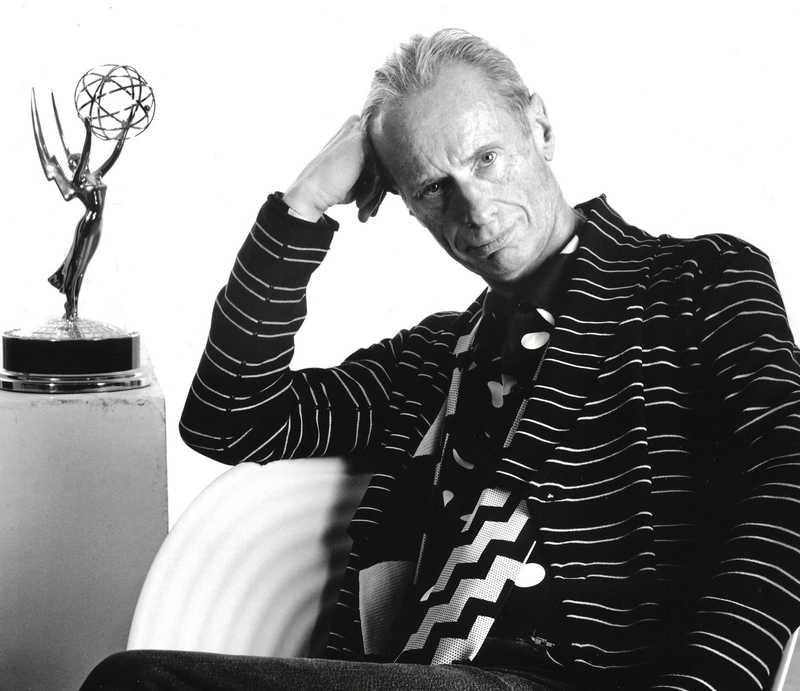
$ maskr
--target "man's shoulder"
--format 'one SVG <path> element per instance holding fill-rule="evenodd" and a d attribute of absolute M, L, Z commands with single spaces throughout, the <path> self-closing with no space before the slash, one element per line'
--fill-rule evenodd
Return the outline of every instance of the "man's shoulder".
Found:
<path fill-rule="evenodd" d="M 766 253 L 751 243 L 731 234 L 723 233 L 706 233 L 690 237 L 677 237 L 669 233 L 654 234 L 628 223 L 608 202 L 604 194 L 579 206 L 596 230 L 594 245 L 600 250 L 592 253 L 596 256 L 618 259 L 602 265 L 606 268 L 649 268 L 645 272 L 651 282 L 663 287 L 666 282 L 678 277 L 694 278 L 704 285 L 716 283 L 725 275 L 725 280 L 736 271 L 756 271 L 770 274 L 770 261 Z"/>
<path fill-rule="evenodd" d="M 410 338 L 416 336 L 426 341 L 452 345 L 457 337 L 466 332 L 479 316 L 480 312 L 480 300 L 475 300 L 465 311 L 439 311 L 429 315 L 408 330 Z"/>
<path fill-rule="evenodd" d="M 449 310 L 445 310 L 430 314 L 409 330 L 412 331 L 421 331 L 445 335 L 452 334 L 455 323 L 464 318 L 465 312 Z"/>
<path fill-rule="evenodd" d="M 669 233 L 653 234 L 626 221 L 620 213 L 610 205 L 605 194 L 577 205 L 590 220 L 598 219 L 603 221 L 603 226 L 612 228 L 618 232 L 619 237 L 635 244 L 650 247 L 654 253 L 666 255 L 672 254 L 695 253 L 703 258 L 743 252 L 757 254 L 766 258 L 766 254 L 751 243 L 733 235 L 725 233 L 706 233 L 690 237 L 677 237 Z"/>
<path fill-rule="evenodd" d="M 454 350 L 458 338 L 468 334 L 477 322 L 481 315 L 481 307 L 486 291 L 483 291 L 464 311 L 445 310 L 431 313 L 414 326 L 403 330 L 403 340 L 406 348 L 412 357 L 421 357 L 425 359 L 436 359 L 439 355 L 443 357 Z"/>
<path fill-rule="evenodd" d="M 768 255 L 755 245 L 736 236 L 724 233 L 708 233 L 686 238 L 677 238 L 668 234 L 657 235 L 658 246 L 655 254 L 658 259 L 679 265 L 686 264 L 693 264 L 700 274 L 713 281 L 722 273 L 732 267 L 767 267 L 771 264 Z"/>

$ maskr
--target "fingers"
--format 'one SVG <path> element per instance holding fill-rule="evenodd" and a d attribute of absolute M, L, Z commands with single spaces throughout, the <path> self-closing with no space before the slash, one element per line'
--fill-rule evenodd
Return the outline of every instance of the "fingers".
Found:
<path fill-rule="evenodd" d="M 362 223 L 375 216 L 386 194 L 386 189 L 382 186 L 380 178 L 376 173 L 373 166 L 367 161 L 356 185 L 353 191 L 358 211 L 358 218 Z"/>
<path fill-rule="evenodd" d="M 386 190 L 382 189 L 377 193 L 372 195 L 361 203 L 357 202 L 358 210 L 358 218 L 360 222 L 364 223 L 370 218 L 376 216 L 379 208 L 384 198 L 385 198 Z"/>
<path fill-rule="evenodd" d="M 364 166 L 356 190 L 356 202 L 358 209 L 358 217 L 361 222 L 365 222 L 370 218 L 376 216 L 379 208 L 385 197 L 387 191 L 380 172 L 376 153 L 369 137 L 366 133 L 362 131 L 362 140 L 364 151 Z"/>
<path fill-rule="evenodd" d="M 386 190 L 379 185 L 377 185 L 371 188 L 370 193 L 361 200 L 357 200 L 358 214 L 359 221 L 363 223 L 372 217 L 376 216 L 379 208 L 386 194 Z"/>

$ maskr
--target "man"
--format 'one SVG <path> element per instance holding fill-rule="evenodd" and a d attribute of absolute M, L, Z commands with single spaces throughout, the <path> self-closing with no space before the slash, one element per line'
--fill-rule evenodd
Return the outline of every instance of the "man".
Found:
<path fill-rule="evenodd" d="M 350 528 L 355 550 L 329 640 L 329 661 L 288 661 L 181 653 L 127 653 L 104 662 L 87 682 L 87 689 L 121 676 L 165 688 L 286 688 L 743 689 L 767 689 L 790 634 L 800 623 L 800 464 L 800 364 L 768 260 L 759 250 L 731 236 L 711 235 L 689 240 L 653 236 L 627 224 L 602 197 L 571 208 L 550 170 L 554 135 L 541 99 L 527 91 L 510 61 L 479 38 L 453 29 L 415 38 L 377 72 L 362 118 L 351 118 L 287 190 L 266 202 L 215 305 L 209 341 L 183 412 L 182 434 L 191 447 L 225 463 L 348 454 L 368 457 L 376 473 Z M 293 337 L 305 317 L 305 288 L 313 270 L 322 260 L 338 225 L 324 214 L 331 206 L 356 200 L 362 222 L 377 211 L 387 188 L 393 190 L 454 260 L 484 278 L 489 287 L 464 313 L 442 313 L 348 358 L 339 368 L 290 371 Z"/>

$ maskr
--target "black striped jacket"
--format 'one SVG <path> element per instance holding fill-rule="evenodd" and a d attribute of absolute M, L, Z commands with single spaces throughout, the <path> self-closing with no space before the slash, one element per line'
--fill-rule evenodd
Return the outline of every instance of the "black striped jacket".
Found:
<path fill-rule="evenodd" d="M 792 630 L 800 624 L 800 363 L 767 256 L 751 245 L 728 235 L 708 235 L 689 240 L 652 236 L 626 223 L 600 197 L 581 206 L 588 220 L 540 373 L 507 453 L 494 471 L 528 495 L 564 618 L 574 666 L 594 688 L 610 688 L 624 670 L 641 670 L 636 688 L 717 690 L 766 688 Z M 377 512 L 391 501 L 391 492 L 442 404 L 454 364 L 453 349 L 481 315 L 481 297 L 462 313 L 440 313 L 369 348 L 357 351 L 338 368 L 289 370 L 294 337 L 305 316 L 305 287 L 314 268 L 321 262 L 337 225 L 327 217 L 315 225 L 289 216 L 279 196 L 274 194 L 262 209 L 215 304 L 208 343 L 195 376 L 180 425 L 184 441 L 203 454 L 226 463 L 328 455 L 367 454 L 377 471 L 351 528 L 355 543 L 329 645 L 330 656 L 360 657 L 357 587 L 359 558 L 381 534 Z"/>

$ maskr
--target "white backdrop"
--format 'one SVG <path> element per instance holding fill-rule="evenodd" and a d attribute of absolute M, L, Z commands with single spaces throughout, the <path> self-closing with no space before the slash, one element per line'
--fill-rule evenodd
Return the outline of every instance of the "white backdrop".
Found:
<path fill-rule="evenodd" d="M 63 258 L 82 207 L 63 202 L 54 184 L 45 181 L 36 155 L 28 111 L 31 86 L 36 88 L 51 150 L 57 147 L 46 95 L 54 89 L 72 148 L 79 149 L 83 130 L 71 107 L 73 86 L 86 69 L 104 63 L 133 64 L 156 89 L 156 120 L 145 134 L 128 142 L 116 167 L 109 173 L 104 236 L 82 289 L 81 315 L 139 329 L 166 394 L 171 523 L 206 483 L 226 468 L 185 449 L 176 432 L 186 390 L 204 345 L 212 302 L 259 207 L 270 191 L 284 188 L 347 116 L 361 108 L 373 70 L 395 45 L 412 34 L 455 25 L 485 36 L 513 58 L 530 87 L 544 97 L 558 138 L 554 168 L 570 203 L 604 192 L 627 220 L 651 232 L 688 236 L 706 232 L 728 232 L 754 243 L 770 254 L 795 328 L 800 324 L 800 278 L 795 210 L 800 156 L 798 83 L 800 4 L 787 2 L 480 2 L 433 0 L 394 2 L 191 2 L 96 0 L 80 2 L 6 0 L 0 15 L 0 142 L 0 257 L 0 330 L 59 313 L 63 300 L 45 281 Z M 333 365 L 356 348 L 396 332 L 438 309 L 463 309 L 480 290 L 480 281 L 450 261 L 393 197 L 375 219 L 362 227 L 349 207 L 332 212 L 342 225 L 330 257 L 316 274 L 309 295 L 310 315 L 298 339 L 295 366 Z"/>

